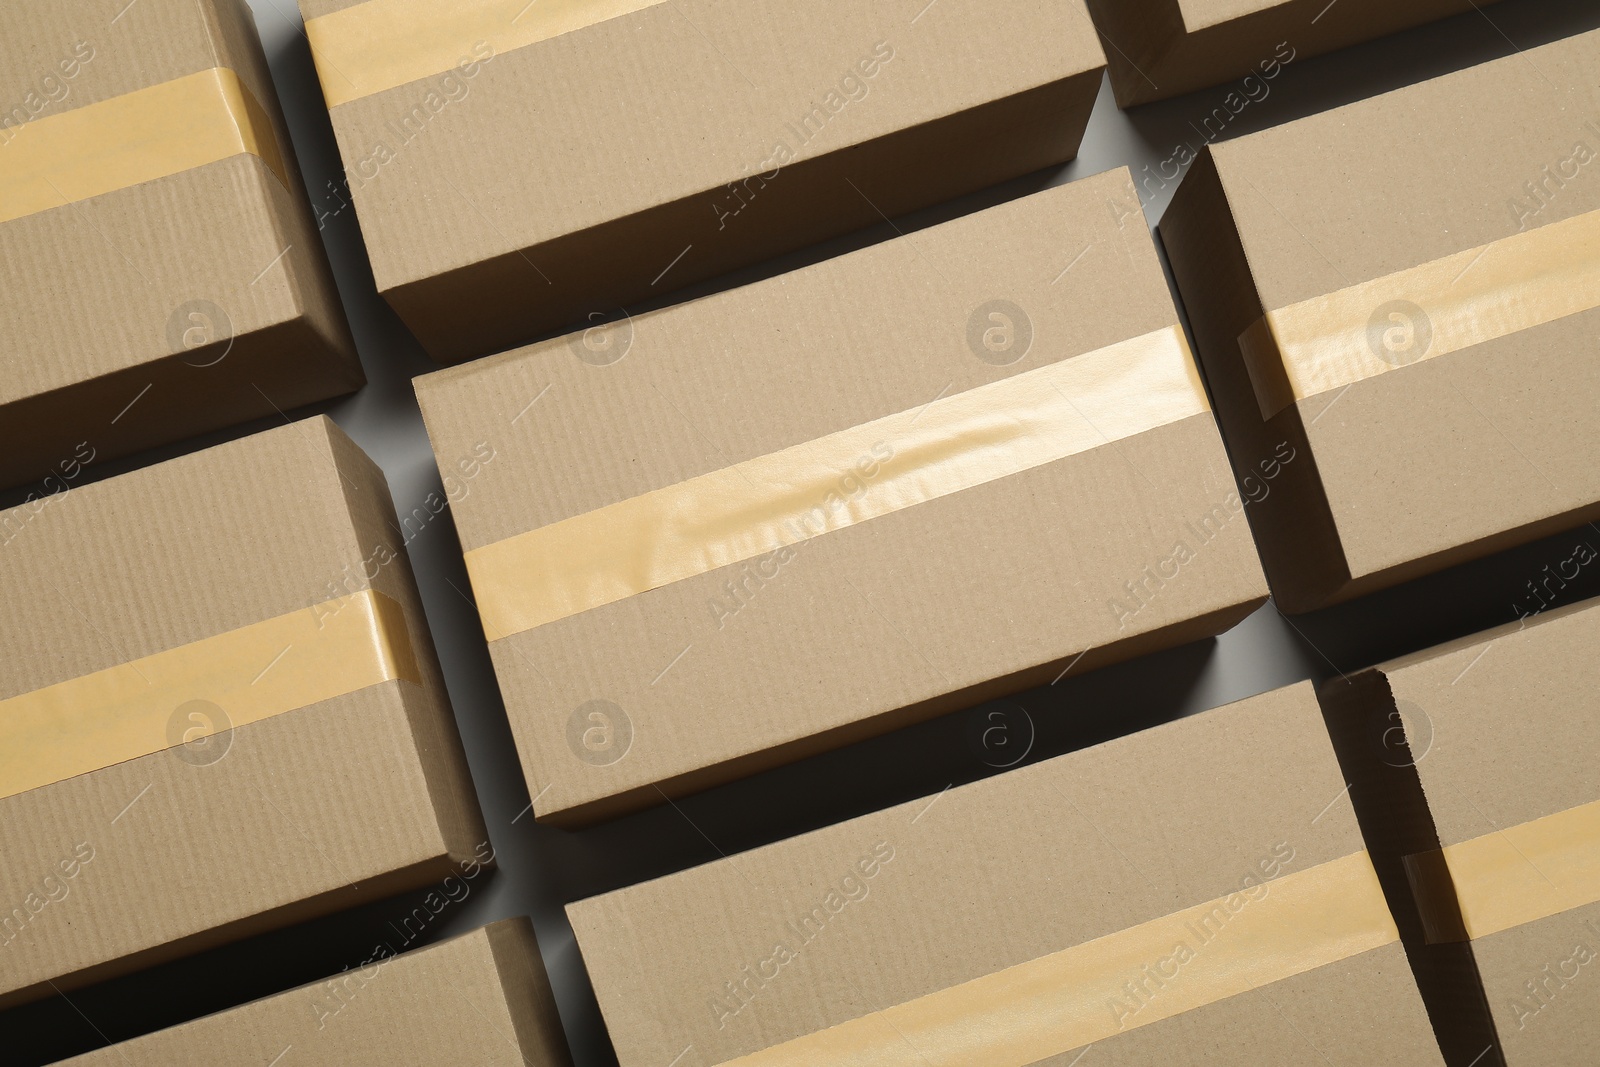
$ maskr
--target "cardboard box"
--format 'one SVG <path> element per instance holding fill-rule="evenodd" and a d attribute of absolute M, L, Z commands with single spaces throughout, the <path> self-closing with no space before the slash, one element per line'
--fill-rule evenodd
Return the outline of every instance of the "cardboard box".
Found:
<path fill-rule="evenodd" d="M 1286 438 L 1305 459 L 1291 466 L 1274 496 L 1251 513 L 1276 602 L 1284 611 L 1306 612 L 1600 518 L 1600 431 L 1593 416 L 1600 371 L 1593 355 L 1600 332 L 1600 185 L 1589 172 L 1600 166 L 1600 32 L 1593 32 L 1209 148 L 1200 156 L 1159 224 L 1226 439 L 1240 468 L 1263 448 Z"/>
<path fill-rule="evenodd" d="M 0 630 L 0 866 L 0 1006 L 94 981 L 220 943 L 479 869 L 491 854 L 382 473 L 331 422 L 319 416 L 52 497 L 44 508 L 1 513 L 0 595 L 8 606 Z"/>
<path fill-rule="evenodd" d="M 1134 1067 L 1157 1063 L 1324 1067 L 1328 1063 L 1443 1064 L 1361 839 L 1309 682 L 570 906 L 568 911 L 622 1067 L 657 1065 L 682 1052 L 683 1067 L 820 1063 L 837 1065 L 999 1067 L 1086 1062 Z"/>
<path fill-rule="evenodd" d="M 7 340 L 0 373 L 0 486 L 44 479 L 49 492 L 74 483 L 81 466 L 351 392 L 365 381 L 308 204 L 251 14 L 241 0 L 18 0 L 0 8 L 0 269 L 7 280 L 0 304 Z"/>
<path fill-rule="evenodd" d="M 607 816 L 1102 664 L 1223 632 L 1260 604 L 1265 589 L 1234 485 L 1126 169 L 1009 203 L 783 276 L 418 379 L 417 391 L 441 472 L 462 485 L 452 508 L 537 817 L 573 821 Z"/>
<path fill-rule="evenodd" d="M 329 979 L 71 1059 L 66 1064 L 123 1067 L 270 1063 L 292 1048 L 292 1063 L 348 1067 L 392 1067 L 396 1064 L 464 1063 L 484 1067 L 567 1067 L 571 1062 L 530 923 L 525 918 L 499 922 L 441 943 L 397 955 L 380 948 L 369 961 Z"/>
<path fill-rule="evenodd" d="M 1589 601 L 1375 667 L 1324 687 L 1323 701 L 1362 823 L 1441 1035 L 1449 1035 L 1457 1053 L 1452 1062 L 1554 1067 L 1589 1062 L 1600 1045 L 1600 983 L 1592 982 L 1600 957 L 1600 780 L 1594 770 L 1600 746 L 1600 603 Z"/>
<path fill-rule="evenodd" d="M 731 270 L 1073 158 L 1103 77 L 1104 58 L 1082 0 L 1011 0 L 923 9 L 926 1 L 871 6 L 839 0 L 635 0 L 529 5 L 523 0 L 301 0 L 301 6 L 379 290 L 435 359 L 454 362 L 503 350 Z"/>
<path fill-rule="evenodd" d="M 1235 95 L 1246 100 L 1287 64 L 1490 4 L 1466 0 L 1334 0 L 1145 0 L 1089 0 L 1089 7 L 1105 42 L 1111 83 L 1118 105 L 1125 108 L 1236 80 L 1243 82 Z"/>

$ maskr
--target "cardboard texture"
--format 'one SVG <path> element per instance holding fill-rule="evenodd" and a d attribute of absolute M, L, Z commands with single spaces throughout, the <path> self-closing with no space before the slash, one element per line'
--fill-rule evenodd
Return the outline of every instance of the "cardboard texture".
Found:
<path fill-rule="evenodd" d="M 292 1062 L 343 1067 L 394 1067 L 398 1064 L 460 1063 L 496 1067 L 567 1067 L 571 1062 L 530 922 L 512 918 L 420 950 L 378 957 L 330 979 L 64 1061 L 82 1067 L 97 1065 L 183 1067 L 227 1063 L 269 1063 L 292 1049 Z"/>
<path fill-rule="evenodd" d="M 1199 413 L 1041 465 L 794 543 L 789 524 L 754 538 L 763 553 L 507 636 L 489 628 L 491 652 L 538 818 L 574 821 L 605 817 L 1061 676 L 1224 631 L 1263 602 L 1264 585 L 1213 420 L 1196 393 Z M 882 459 L 975 388 L 1043 371 L 1175 324 L 1175 312 L 1126 169 L 1025 198 L 770 280 L 418 379 L 417 392 L 452 506 L 469 567 L 486 546 L 713 472 L 750 470 L 750 486 L 783 483 L 757 460 L 891 415 L 899 419 L 874 446 Z M 849 453 L 802 502 L 822 508 L 825 488 L 872 509 L 881 467 Z M 716 525 L 710 497 L 687 506 L 691 534 Z M 575 559 L 528 557 L 530 568 L 565 575 Z M 1002 436 L 1024 413 L 1000 407 L 987 414 Z M 641 566 L 650 566 L 656 528 L 641 524 Z M 480 609 L 499 591 L 474 579 Z"/>
<path fill-rule="evenodd" d="M 601 20 L 528 44 L 513 36 L 546 18 L 542 6 L 513 19 L 520 4 L 451 0 L 449 20 L 423 5 L 385 0 L 301 0 L 327 98 L 336 102 L 369 66 L 400 61 L 439 35 L 460 34 L 459 48 L 401 85 L 331 105 L 331 114 L 378 288 L 433 357 L 450 363 L 498 351 L 746 265 L 1074 158 L 1100 83 L 1104 59 L 1082 0 L 1043 4 L 1015 0 L 921 12 L 926 0 L 867 6 L 835 0 L 686 0 L 594 5 Z M 367 22 L 345 29 L 338 16 L 351 12 L 385 26 L 415 18 L 427 24 L 375 44 Z"/>
<path fill-rule="evenodd" d="M 30 0 L 5 4 L 0 16 L 0 182 L 10 201 L 13 177 L 54 205 L 0 223 L 0 266 L 8 280 L 0 306 L 8 337 L 0 369 L 0 486 L 43 479 L 50 492 L 72 483 L 86 459 L 107 459 L 353 391 L 365 381 L 301 182 L 251 13 L 240 0 Z M 74 162 L 96 180 L 124 171 L 142 150 L 107 155 L 106 140 L 133 125 L 125 114 L 107 117 L 103 136 L 78 127 L 52 153 L 44 150 L 59 122 L 86 122 L 121 98 L 220 66 L 237 74 L 272 162 L 245 152 L 77 200 L 67 173 Z M 152 122 L 169 109 L 151 105 Z"/>
<path fill-rule="evenodd" d="M 0 621 L 0 701 L 25 694 L 371 588 L 398 605 L 419 682 L 396 678 L 242 725 L 232 724 L 228 707 L 175 698 L 157 737 L 170 746 L 0 799 L 0 1006 L 62 990 L 385 895 L 434 883 L 491 854 L 382 473 L 333 423 L 319 416 L 50 498 L 47 507 L 1 513 L 0 592 L 10 609 Z M 240 674 L 247 691 L 307 673 L 298 642 Z M 59 729 L 7 740 L 7 748 L 60 741 Z"/>
<path fill-rule="evenodd" d="M 1589 1062 L 1600 1043 L 1600 986 L 1590 980 L 1600 946 L 1600 906 L 1590 885 L 1528 844 L 1519 828 L 1600 801 L 1593 760 L 1600 743 L 1600 666 L 1594 653 L 1600 638 L 1600 604 L 1589 601 L 1372 668 L 1323 687 L 1322 700 L 1362 823 L 1434 1020 L 1452 1053 L 1451 1064 L 1563 1065 Z M 1546 892 L 1575 890 L 1590 902 L 1466 941 L 1429 939 L 1405 858 L 1486 839 L 1513 849 L 1512 873 L 1528 873 L 1533 892 L 1496 892 L 1498 897 L 1539 899 Z M 1449 917 L 1457 898 L 1481 896 L 1481 881 L 1464 877 L 1435 900 L 1430 914 Z M 1593 855 L 1597 847 L 1592 830 L 1578 847 Z"/>
<path fill-rule="evenodd" d="M 1251 518 L 1277 604 L 1289 613 L 1312 610 L 1591 521 L 1600 513 L 1600 438 L 1592 414 L 1600 373 L 1593 355 L 1600 331 L 1592 230 L 1600 218 L 1600 184 L 1591 173 L 1600 145 L 1600 33 L 1589 33 L 1206 149 L 1194 165 L 1159 226 L 1189 317 L 1220 423 L 1238 467 L 1275 441 L 1287 439 L 1301 456 Z M 1341 315 L 1335 356 L 1374 374 L 1304 398 L 1267 419 L 1251 374 L 1270 392 L 1288 389 L 1281 357 L 1247 365 L 1245 342 L 1267 313 L 1317 317 L 1320 303 Z"/>
<path fill-rule="evenodd" d="M 622 1067 L 657 1065 L 682 1052 L 684 1067 L 709 1067 L 1060 951 L 1252 886 L 1250 900 L 1195 949 L 1194 965 L 1252 932 L 1250 907 L 1266 908 L 1297 873 L 1362 853 L 1362 841 L 1309 684 L 1302 684 L 570 906 L 568 910 Z M 1138 1015 L 1185 993 L 1183 970 L 1123 1016 L 1124 1030 L 1093 1044 L 1092 1062 L 1118 1065 L 1442 1063 L 1399 943 L 1391 943 L 1152 1023 Z M 925 1062 L 1002 1067 L 1015 1061 L 975 1043 L 962 1055 L 924 1046 Z M 1092 997 L 1096 1010 L 1128 995 L 1119 980 Z M 1065 1067 L 1084 1051 L 1065 1047 L 1035 1063 Z M 1019 1009 L 1005 1033 L 1035 1025 Z M 867 1062 L 842 1054 L 826 1062 Z"/>
<path fill-rule="evenodd" d="M 1258 91 L 1262 77 L 1271 80 L 1280 64 L 1325 53 L 1490 4 L 1463 0 L 1336 0 L 1164 0 L 1089 0 L 1089 6 L 1106 46 L 1110 79 L 1117 104 L 1124 108 L 1177 96 L 1195 90 L 1236 80 L 1244 81 L 1242 97 Z"/>

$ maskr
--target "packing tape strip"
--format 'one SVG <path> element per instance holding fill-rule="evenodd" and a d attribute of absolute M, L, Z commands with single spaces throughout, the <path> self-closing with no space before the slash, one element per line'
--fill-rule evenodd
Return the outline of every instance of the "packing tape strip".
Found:
<path fill-rule="evenodd" d="M 1206 397 L 1183 334 L 1174 326 L 1028 371 L 597 509 L 469 551 L 465 558 L 486 634 L 496 640 L 850 526 L 1005 477 L 1208 411 Z"/>
<path fill-rule="evenodd" d="M 954 1067 L 1025 1067 L 1160 1021 L 1397 942 L 1398 935 L 1367 853 L 1363 851 L 1264 883 L 1266 894 L 1255 900 L 1242 891 L 1214 900 L 722 1063 L 718 1067 Z"/>
<path fill-rule="evenodd" d="M 305 27 L 328 108 L 334 107 L 488 58 L 655 6 L 663 0 L 430 0 L 368 0 L 306 21 Z"/>
<path fill-rule="evenodd" d="M 422 680 L 401 607 L 385 594 L 365 590 L 0 701 L 0 798 L 18 794 L 392 680 Z M 216 705 L 191 719 L 183 707 L 194 700 Z"/>
<path fill-rule="evenodd" d="M 1454 942 L 1477 939 L 1600 901 L 1600 804 L 1599 800 L 1441 849 L 1404 858 L 1429 943 Z"/>
<path fill-rule="evenodd" d="M 245 154 L 259 157 L 286 188 L 290 184 L 269 117 L 232 70 L 217 67 L 0 131 L 0 224 Z"/>
<path fill-rule="evenodd" d="M 1366 379 L 1600 307 L 1600 211 L 1592 211 L 1268 313 L 1240 336 L 1239 343 L 1263 418 L 1269 419 L 1301 400 L 1337 390 Z"/>

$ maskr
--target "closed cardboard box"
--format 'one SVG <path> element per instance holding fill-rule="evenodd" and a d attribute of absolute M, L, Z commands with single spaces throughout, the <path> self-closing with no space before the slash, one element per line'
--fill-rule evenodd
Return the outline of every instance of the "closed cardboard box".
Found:
<path fill-rule="evenodd" d="M 1433 1065 L 1443 1063 L 1368 857 L 1309 684 L 1302 684 L 568 907 L 621 1067 L 647 1067 L 678 1059 L 683 1067 L 831 1064 L 840 1067 L 1018 1067 L 1088 1063 L 1135 1067 L 1152 1064 L 1326 1067 L 1327 1063 Z"/>
<path fill-rule="evenodd" d="M 1237 464 L 1285 439 L 1303 456 L 1251 517 L 1276 601 L 1285 611 L 1305 611 L 1414 578 L 1600 517 L 1600 428 L 1593 415 L 1600 384 L 1600 57 L 1600 32 L 1592 32 L 1207 149 L 1190 171 L 1160 225 L 1222 426 Z"/>
<path fill-rule="evenodd" d="M 305 195 L 252 17 L 243 0 L 14 0 L 0 7 L 0 270 L 7 278 L 0 305 L 7 340 L 0 361 L 0 486 L 43 480 L 49 492 L 75 484 L 84 465 L 353 391 L 365 381 Z"/>
<path fill-rule="evenodd" d="M 44 995 L 480 867 L 491 855 L 382 474 L 331 422 L 317 417 L 52 497 L 46 507 L 1 513 L 0 594 L 8 608 L 0 622 L 0 893 L 0 1005 Z"/>
<path fill-rule="evenodd" d="M 1118 105 L 1125 107 L 1169 98 L 1197 89 L 1238 80 L 1236 98 L 1247 99 L 1287 64 L 1459 13 L 1488 6 L 1492 0 L 1306 0 L 1089 0 L 1089 6 L 1105 40 L 1111 82 Z"/>
<path fill-rule="evenodd" d="M 1082 0 L 1009 0 L 929 6 L 922 0 L 867 5 L 841 0 L 618 0 L 530 4 L 525 0 L 302 0 L 301 7 L 378 288 L 435 359 L 452 362 L 497 352 L 721 273 L 1075 157 L 1105 62 Z"/>
<path fill-rule="evenodd" d="M 1509 1067 L 1553 1067 L 1592 1062 L 1600 1037 L 1600 904 L 1600 779 L 1594 766 L 1600 741 L 1600 605 L 1592 600 L 1376 667 L 1326 686 L 1323 702 L 1363 825 L 1442 1037 L 1448 1035 L 1457 1063 L 1505 1064 Z"/>
<path fill-rule="evenodd" d="M 475 1067 L 566 1067 L 571 1063 L 530 924 L 526 919 L 505 920 L 438 944 L 398 955 L 383 952 L 330 979 L 64 1061 L 84 1067 L 199 1067 L 220 1063 L 269 1065 L 277 1062 L 335 1067 L 394 1067 L 398 1064 L 471 1064 Z"/>
<path fill-rule="evenodd" d="M 1222 632 L 1261 603 L 1265 590 L 1235 487 L 1126 169 L 1010 203 L 783 276 L 419 379 L 416 387 L 441 472 L 460 486 L 451 505 L 537 817 L 570 820 L 603 817 L 1114 660 Z"/>

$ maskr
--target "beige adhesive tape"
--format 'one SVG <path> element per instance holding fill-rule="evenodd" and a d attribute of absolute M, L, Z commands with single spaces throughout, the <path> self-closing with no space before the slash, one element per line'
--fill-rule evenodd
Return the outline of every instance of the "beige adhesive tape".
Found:
<path fill-rule="evenodd" d="M 722 1062 L 721 1067 L 1024 1067 L 1392 943 L 1399 939 L 1367 853 L 1361 852 L 1270 881 L 1258 897 L 1241 891 L 747 1055 Z"/>
<path fill-rule="evenodd" d="M 1406 867 L 1423 916 L 1428 940 L 1434 943 L 1476 939 L 1600 901 L 1600 801 L 1596 801 L 1428 853 L 1406 857 Z"/>
<path fill-rule="evenodd" d="M 287 188 L 288 177 L 268 116 L 232 70 L 214 68 L 8 129 L 0 150 L 0 223 L 82 201 L 244 154 L 258 156 Z"/>
<path fill-rule="evenodd" d="M 0 701 L 0 798 L 44 786 L 392 680 L 420 681 L 420 673 L 400 605 L 385 595 L 367 590 Z M 190 715 L 183 708 L 195 700 L 216 708 Z"/>
<path fill-rule="evenodd" d="M 1342 389 L 1360 381 L 1600 307 L 1600 212 L 1596 210 L 1268 313 L 1238 339 L 1263 418 L 1271 418 L 1301 400 Z"/>
<path fill-rule="evenodd" d="M 328 108 L 436 75 L 659 4 L 661 0 L 417 0 L 369 0 L 307 21 L 305 26 Z"/>
<path fill-rule="evenodd" d="M 1210 410 L 1181 330 L 1169 327 L 696 477 L 470 551 L 465 557 L 486 634 L 498 639 L 1082 452 Z"/>

